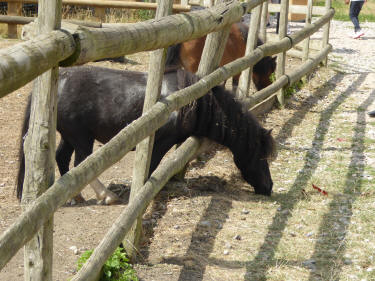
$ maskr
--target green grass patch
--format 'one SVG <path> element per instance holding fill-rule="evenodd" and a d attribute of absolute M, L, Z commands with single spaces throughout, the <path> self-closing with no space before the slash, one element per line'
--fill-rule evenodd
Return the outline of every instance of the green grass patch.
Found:
<path fill-rule="evenodd" d="M 117 248 L 115 251 L 106 262 L 103 266 L 100 277 L 99 281 L 137 281 L 139 280 L 137 276 L 135 271 L 129 263 L 129 261 L 125 253 L 122 248 Z M 90 257 L 93 251 L 94 250 L 90 250 L 83 253 L 79 259 L 77 263 L 78 267 L 78 270 L 80 270 L 84 264 Z"/>
<path fill-rule="evenodd" d="M 349 14 L 349 5 L 345 4 L 345 0 L 333 0 L 332 2 L 332 6 L 335 10 L 334 20 L 346 21 L 350 21 Z M 375 22 L 375 0 L 368 0 L 364 5 L 360 13 L 359 18 L 360 23 L 367 21 L 371 22 Z M 317 1 L 314 1 L 314 6 L 325 6 L 325 1 L 321 0 Z"/>

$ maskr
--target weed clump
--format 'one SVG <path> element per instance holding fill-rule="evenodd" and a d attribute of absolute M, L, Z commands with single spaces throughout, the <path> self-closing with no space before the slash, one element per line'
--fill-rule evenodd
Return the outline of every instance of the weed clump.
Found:
<path fill-rule="evenodd" d="M 129 263 L 129 259 L 126 256 L 126 254 L 122 248 L 118 247 L 115 251 L 109 258 L 103 266 L 101 271 L 101 275 L 99 281 L 137 281 L 139 280 L 137 276 L 135 271 Z M 90 257 L 94 250 L 88 250 L 81 255 L 77 262 L 78 270 L 80 270 L 84 264 Z"/>

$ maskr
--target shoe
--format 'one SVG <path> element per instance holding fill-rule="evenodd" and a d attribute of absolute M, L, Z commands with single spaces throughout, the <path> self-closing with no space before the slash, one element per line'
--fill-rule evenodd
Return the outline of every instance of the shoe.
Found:
<path fill-rule="evenodd" d="M 355 31 L 352 38 L 354 39 L 358 39 L 362 36 L 364 36 L 364 32 L 360 30 L 356 32 Z"/>
<path fill-rule="evenodd" d="M 375 117 L 375 110 L 368 112 L 369 117 Z"/>

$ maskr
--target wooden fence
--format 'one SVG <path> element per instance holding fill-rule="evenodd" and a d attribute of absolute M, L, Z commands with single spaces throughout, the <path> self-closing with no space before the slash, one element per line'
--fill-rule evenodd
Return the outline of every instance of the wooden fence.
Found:
<path fill-rule="evenodd" d="M 111 8 L 134 9 L 139 9 L 156 10 L 158 3 L 140 2 L 121 0 L 62 0 L 63 5 L 79 6 L 94 7 L 95 15 L 100 22 L 105 22 L 106 14 L 104 9 Z M 32 18 L 22 17 L 22 3 L 29 3 L 38 4 L 38 0 L 5 0 L 8 4 L 8 16 L 0 16 L 0 23 L 8 23 L 8 38 L 17 38 L 17 25 L 22 24 L 26 24 L 30 22 Z M 174 12 L 185 12 L 190 11 L 190 7 L 186 1 L 182 0 L 180 4 L 173 4 L 173 8 L 172 8 Z"/>
<path fill-rule="evenodd" d="M 306 26 L 299 31 L 286 36 L 288 1 L 282 0 L 280 5 L 281 19 L 280 39 L 276 42 L 269 42 L 254 49 L 258 29 L 250 27 L 248 46 L 244 57 L 218 68 L 221 56 L 220 50 L 227 37 L 230 25 L 240 20 L 243 14 L 254 9 L 253 23 L 266 21 L 261 7 L 268 4 L 263 0 L 253 0 L 245 3 L 233 2 L 221 3 L 209 9 L 183 14 L 162 17 L 171 6 L 170 2 L 162 1 L 164 8 L 157 11 L 157 20 L 100 29 L 82 26 L 66 30 L 60 30 L 61 18 L 61 0 L 39 0 L 39 29 L 42 34 L 34 39 L 0 50 L 0 98 L 38 77 L 35 87 L 30 126 L 35 128 L 27 135 L 25 142 L 26 162 L 25 194 L 22 202 L 24 213 L 0 236 L 0 269 L 2 269 L 21 247 L 26 244 L 25 252 L 33 254 L 25 255 L 25 275 L 27 280 L 51 280 L 52 230 L 53 213 L 69 199 L 75 195 L 144 139 L 151 135 L 166 122 L 171 113 L 205 94 L 208 90 L 240 72 L 250 68 L 265 56 L 278 54 L 279 60 L 276 82 L 253 95 L 248 96 L 249 75 L 241 75 L 242 95 L 252 110 L 273 103 L 276 95 L 283 104 L 283 89 L 313 70 L 320 62 L 324 61 L 332 47 L 328 42 L 329 23 L 334 14 L 330 0 L 326 0 L 325 14 L 311 24 L 312 0 L 308 3 Z M 77 65 L 107 57 L 110 52 L 113 57 L 148 50 L 157 50 L 151 57 L 150 67 L 155 67 L 149 73 L 163 73 L 163 50 L 158 50 L 174 44 L 208 34 L 198 73 L 203 78 L 193 85 L 174 93 L 161 102 L 152 101 L 159 94 L 149 90 L 150 102 L 146 113 L 123 129 L 114 138 L 84 161 L 57 180 L 53 181 L 55 119 L 58 66 Z M 148 204 L 170 178 L 182 168 L 200 148 L 201 140 L 191 137 L 152 173 L 152 182 L 144 177 L 148 169 L 142 166 L 138 188 L 132 188 L 131 200 L 83 267 L 72 280 L 95 280 L 103 264 L 127 234 Z M 309 44 L 304 44 L 304 63 L 289 74 L 285 74 L 285 52 L 309 37 L 321 27 L 325 29 L 320 52 L 309 56 Z M 150 76 L 147 88 L 156 88 L 162 76 Z M 43 104 L 50 104 L 47 110 Z M 30 179 L 40 179 L 36 183 Z"/>

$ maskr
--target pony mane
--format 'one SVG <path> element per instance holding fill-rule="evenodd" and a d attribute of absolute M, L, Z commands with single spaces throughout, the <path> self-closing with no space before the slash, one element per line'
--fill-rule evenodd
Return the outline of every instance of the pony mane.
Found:
<path fill-rule="evenodd" d="M 212 89 L 212 94 L 219 104 L 221 108 L 226 108 L 225 114 L 228 121 L 232 123 L 232 126 L 238 128 L 232 133 L 238 133 L 238 138 L 245 138 L 245 140 L 253 149 L 258 151 L 263 159 L 273 160 L 276 156 L 276 146 L 270 130 L 263 128 L 257 119 L 248 109 L 246 104 L 237 99 L 231 91 L 225 90 L 225 88 L 221 86 L 217 86 Z M 258 142 L 254 142 L 254 140 L 261 140 Z M 242 136 L 245 132 L 247 136 Z M 242 139 L 238 142 L 241 143 Z"/>
<path fill-rule="evenodd" d="M 263 159 L 273 159 L 276 155 L 275 143 L 270 131 L 263 128 L 253 114 L 247 110 L 246 105 L 238 100 L 232 92 L 228 91 L 222 86 L 215 86 L 212 90 L 202 97 L 181 108 L 178 115 L 179 122 L 184 128 L 193 132 L 193 135 L 200 137 L 206 137 L 229 148 L 234 153 L 238 155 L 244 155 L 250 159 L 257 153 Z M 197 76 L 181 69 L 178 73 L 179 86 L 185 87 L 194 83 L 198 80 Z"/>

